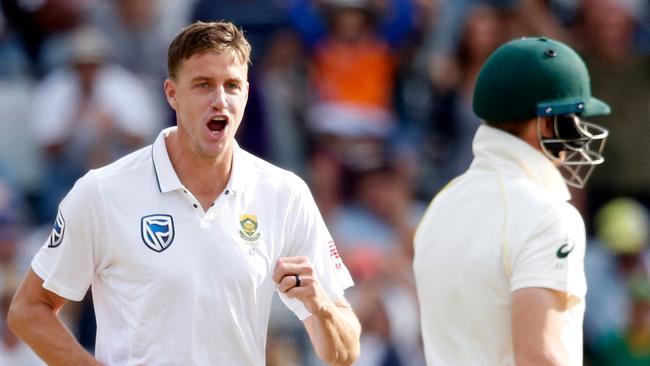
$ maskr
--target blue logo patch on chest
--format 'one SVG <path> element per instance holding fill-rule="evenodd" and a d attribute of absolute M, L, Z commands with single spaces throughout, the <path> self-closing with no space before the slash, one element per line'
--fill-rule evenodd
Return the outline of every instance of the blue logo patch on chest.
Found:
<path fill-rule="evenodd" d="M 161 252 L 168 248 L 172 244 L 175 233 L 173 219 L 171 215 L 161 214 L 154 214 L 142 217 L 141 222 L 141 234 L 143 242 L 151 249 L 157 252 Z"/>

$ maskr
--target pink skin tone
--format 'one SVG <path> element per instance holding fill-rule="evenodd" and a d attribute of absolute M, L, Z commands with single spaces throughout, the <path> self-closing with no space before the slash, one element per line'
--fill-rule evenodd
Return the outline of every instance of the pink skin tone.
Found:
<path fill-rule="evenodd" d="M 209 51 L 204 53 L 194 55 L 182 62 L 174 78 L 167 79 L 164 86 L 168 101 L 177 114 L 178 129 L 176 135 L 170 140 L 172 155 L 180 154 L 182 160 L 189 159 L 195 164 L 203 165 L 225 164 L 229 169 L 232 153 L 234 136 L 241 122 L 248 96 L 247 65 L 240 62 L 232 51 L 217 52 Z M 224 122 L 211 122 L 215 118 L 223 120 Z"/>

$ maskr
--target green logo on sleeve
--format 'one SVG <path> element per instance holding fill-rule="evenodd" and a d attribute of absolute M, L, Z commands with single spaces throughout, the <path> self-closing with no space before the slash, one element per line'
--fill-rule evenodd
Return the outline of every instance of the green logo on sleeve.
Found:
<path fill-rule="evenodd" d="M 556 254 L 558 258 L 566 258 L 573 250 L 575 246 L 574 242 L 570 240 L 567 240 L 567 242 L 560 246 L 557 251 Z"/>

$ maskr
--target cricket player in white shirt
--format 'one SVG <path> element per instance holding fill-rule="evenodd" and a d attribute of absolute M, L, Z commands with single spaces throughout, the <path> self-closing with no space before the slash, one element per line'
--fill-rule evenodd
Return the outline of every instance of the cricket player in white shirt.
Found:
<path fill-rule="evenodd" d="M 578 211 L 568 203 L 570 195 L 567 185 L 583 187 L 594 167 L 604 161 L 601 153 L 608 131 L 583 119 L 611 112 L 605 103 L 591 96 L 588 72 L 579 55 L 562 43 L 546 38 L 526 38 L 509 42 L 497 49 L 481 68 L 474 91 L 473 110 L 485 123 L 479 127 L 473 142 L 474 160 L 466 172 L 452 181 L 434 199 L 417 229 L 414 241 L 414 268 L 421 313 L 421 325 L 427 364 L 436 366 L 533 365 L 582 365 L 582 324 L 585 305 L 586 284 L 583 262 L 585 250 L 585 227 Z"/>
<path fill-rule="evenodd" d="M 272 295 L 277 291 L 287 306 L 302 320 L 319 357 L 331 365 L 351 365 L 359 355 L 360 324 L 343 295 L 352 280 L 340 257 L 306 184 L 296 176 L 255 157 L 239 148 L 234 137 L 241 121 L 248 96 L 247 76 L 250 48 L 241 30 L 231 23 L 198 23 L 186 27 L 170 45 L 168 64 L 169 78 L 163 84 L 168 102 L 177 113 L 177 126 L 161 132 L 154 144 L 83 176 L 61 203 L 51 236 L 33 260 L 31 267 L 15 297 L 9 313 L 8 325 L 50 365 L 265 365 L 265 345 Z M 56 315 L 68 300 L 80 301 L 88 288 L 92 288 L 98 331 L 94 356 L 84 351 Z"/>

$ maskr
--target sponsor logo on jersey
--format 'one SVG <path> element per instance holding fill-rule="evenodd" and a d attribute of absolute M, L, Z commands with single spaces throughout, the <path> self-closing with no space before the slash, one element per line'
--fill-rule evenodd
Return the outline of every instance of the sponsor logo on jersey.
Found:
<path fill-rule="evenodd" d="M 328 244 L 328 248 L 331 260 L 334 262 L 334 266 L 337 270 L 342 268 L 342 263 L 337 249 L 334 241 L 330 241 Z"/>
<path fill-rule="evenodd" d="M 65 232 L 65 220 L 60 209 L 57 214 L 51 234 L 49 240 L 48 247 L 52 248 L 56 248 L 62 243 Z"/>
<path fill-rule="evenodd" d="M 148 215 L 141 218 L 141 236 L 144 243 L 151 249 L 157 252 L 161 252 L 168 248 L 172 244 L 175 234 L 173 219 L 171 215 L 161 214 L 155 214 L 151 215 Z"/>
<path fill-rule="evenodd" d="M 559 247 L 556 253 L 557 257 L 563 259 L 561 258 L 566 258 L 573 250 L 575 246 L 574 242 L 572 240 L 568 239 L 566 242 Z"/>
<path fill-rule="evenodd" d="M 240 224 L 241 228 L 239 232 L 241 238 L 249 242 L 256 241 L 260 238 L 261 234 L 257 232 L 258 228 L 258 224 L 256 215 L 242 214 L 240 217 Z"/>
<path fill-rule="evenodd" d="M 329 252 L 331 257 L 335 259 L 339 259 L 340 257 L 338 252 L 334 241 L 330 241 L 328 244 L 328 246 Z"/>

